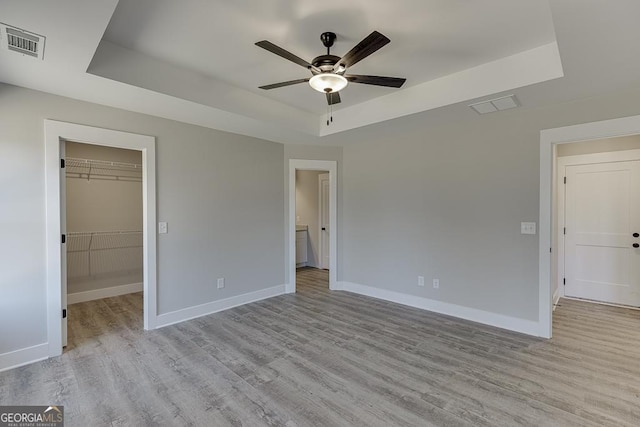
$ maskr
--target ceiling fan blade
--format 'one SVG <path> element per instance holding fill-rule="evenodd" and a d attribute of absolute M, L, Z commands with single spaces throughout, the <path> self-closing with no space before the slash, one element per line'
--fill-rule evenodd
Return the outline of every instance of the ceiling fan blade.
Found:
<path fill-rule="evenodd" d="M 310 78 L 305 78 L 307 79 L 300 79 L 272 84 L 258 87 L 261 89 L 267 90 L 272 89 L 288 86 L 301 83 L 308 82 Z"/>
<path fill-rule="evenodd" d="M 374 30 L 372 33 L 355 46 L 336 63 L 333 70 L 337 72 L 341 65 L 348 68 L 375 52 L 390 42 L 389 38 Z"/>
<path fill-rule="evenodd" d="M 326 96 L 328 105 L 332 105 L 337 104 L 341 102 L 341 100 L 339 92 L 333 92 L 331 93 L 326 93 Z"/>
<path fill-rule="evenodd" d="M 349 82 L 354 83 L 366 84 L 373 85 L 389 87 L 400 88 L 404 84 L 406 80 L 405 78 L 389 77 L 381 76 L 359 75 L 343 75 Z"/>
<path fill-rule="evenodd" d="M 312 69 L 317 72 L 321 72 L 322 71 L 315 67 L 313 65 L 299 57 L 276 45 L 266 40 L 265 40 L 254 43 L 258 46 L 281 57 L 304 67 L 308 69 Z"/>

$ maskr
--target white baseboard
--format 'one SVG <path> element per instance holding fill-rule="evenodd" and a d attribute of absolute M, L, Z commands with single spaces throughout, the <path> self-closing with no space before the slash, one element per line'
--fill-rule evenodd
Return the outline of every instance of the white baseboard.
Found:
<path fill-rule="evenodd" d="M 347 282 L 339 282 L 338 289 L 392 302 L 459 318 L 500 328 L 535 336 L 539 336 L 539 332 L 540 328 L 538 322 L 529 320 L 512 317 L 430 299 L 378 288 Z"/>
<path fill-rule="evenodd" d="M 67 304 L 72 304 L 94 300 L 105 298 L 118 296 L 132 293 L 141 292 L 143 291 L 143 283 L 135 283 L 99 289 L 68 294 L 67 299 Z"/>
<path fill-rule="evenodd" d="M 285 292 L 285 285 L 279 285 L 273 287 L 232 297 L 195 306 L 163 314 L 157 316 L 156 327 L 158 328 L 178 323 L 195 318 L 222 311 L 235 307 L 284 294 Z"/>
<path fill-rule="evenodd" d="M 560 291 L 559 286 L 555 291 L 553 295 L 553 310 L 554 312 L 556 308 L 560 298 Z"/>
<path fill-rule="evenodd" d="M 6 353 L 0 354 L 0 372 L 18 367 L 49 358 L 48 350 L 49 350 L 48 342 L 34 346 Z"/>

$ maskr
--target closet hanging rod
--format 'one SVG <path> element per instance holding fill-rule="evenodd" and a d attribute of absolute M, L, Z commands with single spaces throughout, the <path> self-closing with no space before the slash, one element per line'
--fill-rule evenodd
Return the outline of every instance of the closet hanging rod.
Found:
<path fill-rule="evenodd" d="M 67 157 L 65 160 L 67 167 L 95 167 L 101 169 L 113 169 L 138 170 L 142 171 L 142 165 L 135 163 L 117 162 L 100 160 L 79 158 Z"/>
<path fill-rule="evenodd" d="M 142 165 L 140 164 L 80 158 L 66 157 L 66 176 L 72 178 L 85 178 L 89 182 L 92 178 L 101 179 L 112 179 L 120 181 L 142 181 Z"/>

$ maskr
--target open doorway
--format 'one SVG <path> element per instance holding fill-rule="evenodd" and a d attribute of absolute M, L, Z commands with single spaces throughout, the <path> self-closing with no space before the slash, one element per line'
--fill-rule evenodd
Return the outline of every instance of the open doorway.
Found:
<path fill-rule="evenodd" d="M 127 321 L 127 326 L 137 329 L 143 326 L 143 234 L 142 151 L 65 141 L 64 196 L 63 221 L 66 225 L 66 282 L 68 313 L 68 342 L 63 338 L 63 343 L 68 349 L 81 345 L 82 338 L 86 338 L 88 334 L 82 331 L 84 325 L 100 323 L 99 319 L 106 312 L 117 312 L 122 314 L 120 321 Z M 110 301 L 99 301 L 110 297 Z"/>
<path fill-rule="evenodd" d="M 558 147 L 571 147 L 563 150 L 565 154 L 576 147 L 583 150 L 579 144 L 591 141 L 594 146 L 603 144 L 602 140 L 609 140 L 621 137 L 631 137 L 640 134 L 640 116 L 622 118 L 551 129 L 541 131 L 540 144 L 540 207 L 539 264 L 539 336 L 547 338 L 552 337 L 552 318 L 554 304 L 563 290 L 566 275 L 561 271 L 565 267 L 559 259 L 560 245 L 565 246 L 565 239 L 558 236 L 561 232 L 563 236 L 565 225 L 559 213 L 559 204 L 567 202 L 560 200 L 558 179 L 564 180 L 564 173 L 561 177 L 559 168 L 564 168 L 566 173 L 566 165 L 559 164 Z M 640 251 L 633 244 L 634 232 L 626 233 L 625 249 L 634 258 L 640 257 Z M 628 264 L 633 267 L 640 264 L 635 261 Z M 592 152 L 578 155 L 592 155 L 596 153 Z M 592 173 L 590 166 L 585 172 Z M 589 222 L 593 219 L 590 213 Z M 576 170 L 570 173 L 582 172 Z M 598 179 L 598 186 L 602 183 Z M 615 267 L 612 271 L 619 271 Z M 583 266 L 588 265 L 582 262 Z"/>
<path fill-rule="evenodd" d="M 47 293 L 48 355 L 52 357 L 62 354 L 67 324 L 66 253 L 67 237 L 65 208 L 66 172 L 65 155 L 66 141 L 71 141 L 100 146 L 137 150 L 141 153 L 142 175 L 142 211 L 143 277 L 142 281 L 144 294 L 142 303 L 143 309 L 144 329 L 155 329 L 157 319 L 156 254 L 155 137 L 49 120 L 45 120 L 46 233 L 47 267 Z"/>
<path fill-rule="evenodd" d="M 320 170 L 296 170 L 296 249 L 296 291 L 300 292 L 302 288 L 306 290 L 325 291 L 329 290 L 330 250 L 330 229 L 329 172 Z"/>
<path fill-rule="evenodd" d="M 296 292 L 297 276 L 301 272 L 301 277 L 314 282 L 314 286 L 322 286 L 332 290 L 337 288 L 336 280 L 337 276 L 336 248 L 337 194 L 337 165 L 335 161 L 295 160 L 291 159 L 289 165 L 289 181 L 288 244 L 287 268 L 289 280 L 287 287 L 287 293 Z"/>
<path fill-rule="evenodd" d="M 556 218 L 554 232 L 557 249 L 553 267 L 555 277 L 554 308 L 560 298 L 567 298 L 632 307 L 640 307 L 640 253 L 637 249 L 640 242 L 640 214 L 640 134 L 559 145 L 556 150 L 557 178 L 555 182 L 557 198 L 554 211 Z"/>

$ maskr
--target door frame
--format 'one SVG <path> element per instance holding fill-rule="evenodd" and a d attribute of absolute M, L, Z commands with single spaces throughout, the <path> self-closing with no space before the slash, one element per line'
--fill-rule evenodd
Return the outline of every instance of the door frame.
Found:
<path fill-rule="evenodd" d="M 287 199 L 288 203 L 288 210 L 286 213 L 285 224 L 287 224 L 285 240 L 286 244 L 285 253 L 289 254 L 286 260 L 285 271 L 289 273 L 285 293 L 296 293 L 295 231 L 296 221 L 296 170 L 310 170 L 325 171 L 329 172 L 330 193 L 329 197 L 330 203 L 330 251 L 329 290 L 337 290 L 337 179 L 337 161 L 289 159 L 288 190 L 289 194 Z"/>
<path fill-rule="evenodd" d="M 326 244 L 322 228 L 323 206 L 322 199 L 322 188 L 323 176 L 329 173 L 322 173 L 318 175 L 318 219 L 319 253 L 319 264 L 318 268 L 324 269 L 324 247 Z M 330 261 L 332 257 L 329 255 Z"/>
<path fill-rule="evenodd" d="M 48 352 L 50 357 L 62 355 L 62 270 L 61 266 L 62 258 L 61 230 L 63 218 L 62 213 L 60 160 L 65 141 L 69 141 L 141 151 L 143 172 L 143 249 L 144 329 L 148 330 L 156 328 L 157 312 L 157 289 L 156 206 L 155 137 L 57 121 L 44 119 L 45 156 L 46 238 L 46 250 L 47 260 L 46 273 L 48 341 Z"/>
<path fill-rule="evenodd" d="M 557 272 L 556 283 L 558 283 L 557 291 L 557 295 L 554 295 L 554 304 L 557 304 L 557 298 L 565 297 L 565 287 L 561 285 L 565 276 L 565 248 L 564 241 L 565 237 L 563 229 L 565 222 L 565 214 L 566 208 L 565 204 L 566 190 L 564 179 L 566 166 L 578 166 L 582 165 L 640 160 L 640 149 L 630 149 L 617 151 L 585 154 L 557 157 L 557 174 L 556 181 L 557 201 L 556 212 L 558 225 L 555 229 L 557 248 L 555 261 L 557 266 Z"/>
<path fill-rule="evenodd" d="M 558 222 L 553 220 L 556 209 L 557 190 L 555 184 L 557 172 L 557 160 L 556 151 L 557 145 L 593 140 L 640 134 L 640 116 L 626 117 L 544 130 L 540 131 L 539 218 L 539 320 L 539 336 L 546 338 L 552 338 L 553 289 L 555 282 L 552 269 L 553 262 L 552 255 L 558 252 L 558 244 L 554 236 L 554 229 Z"/>

